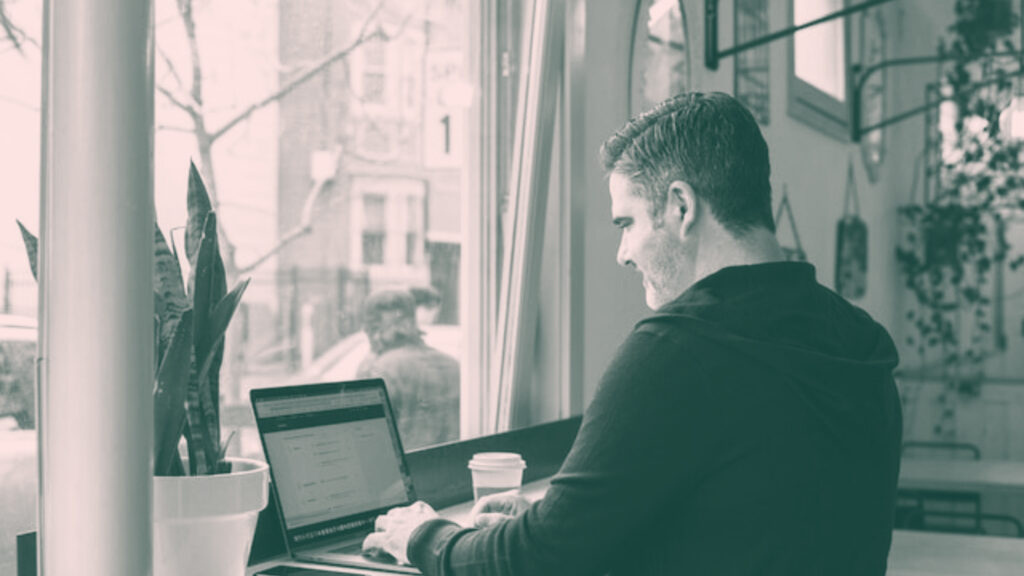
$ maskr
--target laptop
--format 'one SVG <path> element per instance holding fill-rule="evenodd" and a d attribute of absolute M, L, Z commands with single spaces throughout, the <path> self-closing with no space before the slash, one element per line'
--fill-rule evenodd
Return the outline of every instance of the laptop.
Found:
<path fill-rule="evenodd" d="M 274 485 L 274 493 L 289 554 L 297 561 L 415 574 L 421 574 L 416 568 L 397 564 L 388 556 L 363 556 L 361 548 L 363 539 L 374 530 L 375 519 L 392 508 L 412 504 L 416 499 L 384 382 L 379 379 L 253 389 L 250 396 L 257 426 Z"/>

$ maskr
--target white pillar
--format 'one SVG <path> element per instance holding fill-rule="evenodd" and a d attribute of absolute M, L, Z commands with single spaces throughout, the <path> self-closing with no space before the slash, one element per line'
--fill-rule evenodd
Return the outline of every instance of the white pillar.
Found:
<path fill-rule="evenodd" d="M 43 149 L 40 273 L 41 331 L 39 373 L 40 570 L 44 576 L 139 576 L 151 573 L 151 488 L 153 420 L 153 154 L 152 25 L 151 0 L 49 0 L 45 9 Z"/>

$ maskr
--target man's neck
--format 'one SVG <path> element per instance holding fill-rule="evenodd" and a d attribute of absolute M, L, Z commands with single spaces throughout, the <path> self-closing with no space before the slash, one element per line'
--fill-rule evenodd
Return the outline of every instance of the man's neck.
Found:
<path fill-rule="evenodd" d="M 738 238 L 721 228 L 709 238 L 707 243 L 701 244 L 708 247 L 700 251 L 696 266 L 694 283 L 707 276 L 727 267 L 752 265 L 785 260 L 785 256 L 774 234 L 765 228 L 757 228 Z"/>

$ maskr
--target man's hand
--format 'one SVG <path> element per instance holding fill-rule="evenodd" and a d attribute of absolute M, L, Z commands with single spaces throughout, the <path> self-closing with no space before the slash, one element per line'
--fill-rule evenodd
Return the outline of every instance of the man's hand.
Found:
<path fill-rule="evenodd" d="M 531 502 L 515 491 L 509 491 L 489 495 L 478 500 L 471 511 L 472 522 L 475 527 L 481 528 L 500 523 L 516 516 L 526 511 L 531 506 Z"/>
<path fill-rule="evenodd" d="M 375 532 L 367 536 L 362 545 L 363 551 L 382 550 L 393 556 L 401 564 L 409 564 L 406 549 L 410 538 L 415 529 L 425 522 L 439 516 L 426 502 L 419 501 L 409 506 L 393 508 L 386 515 L 378 516 L 375 523 Z"/>

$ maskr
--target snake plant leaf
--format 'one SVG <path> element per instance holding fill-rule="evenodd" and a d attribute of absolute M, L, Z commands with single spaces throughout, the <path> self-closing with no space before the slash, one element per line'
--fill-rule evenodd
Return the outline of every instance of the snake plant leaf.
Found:
<path fill-rule="evenodd" d="M 183 476 L 186 474 L 181 456 L 179 452 L 175 451 L 173 455 L 171 465 L 167 475 L 170 476 Z"/>
<path fill-rule="evenodd" d="M 38 282 L 38 238 L 27 230 L 20 220 L 16 220 L 20 230 L 22 238 L 26 248 L 32 275 Z"/>
<path fill-rule="evenodd" d="M 203 416 L 201 386 L 198 378 L 190 379 L 187 390 L 185 406 L 187 423 L 187 444 L 189 455 L 189 461 L 190 475 L 206 475 L 210 473 L 207 457 L 209 453 L 206 449 L 208 442 L 206 437 L 208 428 L 207 424 L 203 422 Z"/>
<path fill-rule="evenodd" d="M 211 338 L 210 348 L 200 364 L 194 383 L 196 394 L 190 401 L 199 401 L 199 410 L 190 413 L 193 417 L 189 422 L 201 427 L 193 437 L 194 441 L 199 443 L 204 454 L 203 462 L 209 467 L 211 473 L 220 473 L 224 471 L 223 456 L 223 446 L 219 443 L 220 428 L 219 419 L 218 390 L 214 384 L 217 380 L 224 349 L 224 337 L 231 320 L 250 281 L 246 279 L 237 285 L 216 304 L 206 327 Z"/>
<path fill-rule="evenodd" d="M 215 338 L 208 328 L 209 319 L 214 307 L 226 294 L 226 279 L 224 267 L 219 255 L 217 224 L 216 214 L 211 212 L 207 216 L 202 239 L 193 272 L 194 276 L 193 307 L 195 314 L 195 338 L 197 358 L 204 359 L 211 347 L 211 341 Z"/>
<path fill-rule="evenodd" d="M 225 461 L 225 457 L 228 449 L 232 441 L 236 436 L 237 430 L 232 430 L 227 439 L 223 443 L 218 453 L 216 474 L 225 474 L 231 472 L 231 464 Z"/>
<path fill-rule="evenodd" d="M 212 210 L 211 202 L 204 183 L 199 172 L 194 163 L 190 162 L 187 199 L 188 217 L 185 238 L 185 245 L 186 255 L 191 266 L 194 267 L 204 232 L 207 216 Z"/>
<path fill-rule="evenodd" d="M 212 348 L 200 365 L 199 374 L 200 378 L 217 373 L 220 367 L 218 352 L 222 352 L 225 333 L 251 279 L 246 278 L 235 286 L 232 290 L 219 301 L 210 316 L 207 328 L 212 338 Z"/>
<path fill-rule="evenodd" d="M 195 311 L 195 358 L 201 363 L 214 351 L 215 364 L 214 369 L 210 370 L 208 380 L 202 384 L 211 387 L 211 397 L 215 399 L 219 398 L 219 371 L 224 347 L 214 345 L 223 334 L 223 328 L 219 331 L 213 329 L 210 322 L 214 307 L 226 294 L 226 280 L 224 267 L 219 255 L 217 224 L 216 214 L 212 212 L 208 214 L 194 272 L 193 310 Z M 215 406 L 213 418 L 216 418 L 219 411 Z"/>
<path fill-rule="evenodd" d="M 220 441 L 219 398 L 212 395 L 209 374 L 199 379 L 199 395 L 200 403 L 199 408 L 201 431 L 202 443 L 202 449 L 207 467 L 207 474 L 213 474 L 218 473 L 219 467 Z"/>
<path fill-rule="evenodd" d="M 193 333 L 192 310 L 185 310 L 177 324 L 173 337 L 158 370 L 154 395 L 155 454 L 154 469 L 156 475 L 169 475 L 173 473 L 175 457 L 185 422 L 185 399 L 188 386 Z"/>
<path fill-rule="evenodd" d="M 170 249 L 166 240 L 158 225 L 154 225 L 155 260 L 154 265 L 154 286 L 155 296 L 154 301 L 156 313 L 160 320 L 160 328 L 158 344 L 159 353 L 163 354 L 167 349 L 182 313 L 190 307 L 184 289 L 180 266 L 174 254 Z"/>
<path fill-rule="evenodd" d="M 154 364 L 155 370 L 158 374 L 160 364 L 162 361 L 165 350 L 161 348 L 160 337 L 162 323 L 159 315 L 154 313 L 154 332 L 153 336 L 154 352 Z M 158 293 L 154 291 L 154 297 L 155 307 L 158 308 L 162 305 L 159 303 L 160 297 Z"/>

